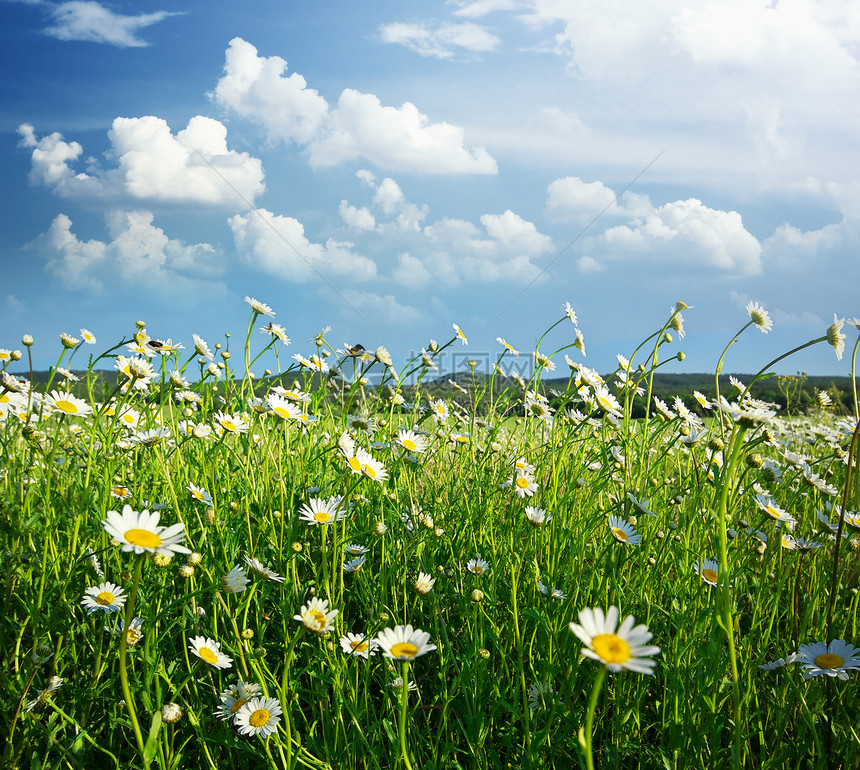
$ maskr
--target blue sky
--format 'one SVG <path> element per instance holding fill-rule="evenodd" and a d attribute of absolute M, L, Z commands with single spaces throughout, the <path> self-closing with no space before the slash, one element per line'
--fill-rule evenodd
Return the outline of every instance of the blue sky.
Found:
<path fill-rule="evenodd" d="M 666 320 L 676 299 L 688 304 L 682 371 L 712 371 L 723 346 L 748 318 L 743 307 L 755 299 L 771 313 L 775 329 L 766 337 L 751 329 L 732 350 L 725 369 L 748 372 L 825 330 L 834 317 L 858 314 L 860 191 L 857 136 L 860 125 L 860 8 L 849 0 L 656 0 L 652 2 L 529 0 L 286 3 L 178 2 L 0 1 L 2 195 L 0 347 L 19 348 L 21 334 L 32 333 L 37 366 L 55 360 L 59 332 L 90 328 L 107 348 L 145 319 L 150 335 L 190 345 L 193 331 L 214 344 L 228 331 L 241 338 L 248 320 L 247 294 L 271 305 L 293 341 L 286 354 L 311 352 L 310 338 L 329 325 L 333 344 L 387 345 L 397 360 L 435 340 L 447 341 L 454 321 L 464 329 L 476 359 L 496 354 L 498 335 L 527 353 L 572 302 L 585 340 L 588 365 L 605 372 Z M 779 371 L 842 375 L 850 369 L 824 346 L 783 363 Z M 573 341 L 570 324 L 557 328 L 541 348 L 546 352 Z"/>

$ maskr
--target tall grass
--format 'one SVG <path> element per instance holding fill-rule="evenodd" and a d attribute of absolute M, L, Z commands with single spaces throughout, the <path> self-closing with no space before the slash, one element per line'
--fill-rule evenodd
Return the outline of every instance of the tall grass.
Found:
<path fill-rule="evenodd" d="M 253 305 L 243 349 L 214 364 L 202 339 L 194 352 L 152 344 L 143 328 L 89 363 L 89 371 L 122 352 L 153 364 L 120 362 L 121 382 L 106 401 L 65 397 L 59 370 L 41 394 L 5 373 L 0 394 L 0 536 L 5 557 L 2 623 L 2 762 L 6 767 L 320 768 L 683 767 L 860 767 L 856 683 L 838 667 L 807 679 L 809 667 L 788 657 L 810 643 L 858 640 L 856 418 L 820 409 L 805 417 L 782 418 L 748 397 L 749 382 L 719 401 L 669 405 L 650 399 L 654 372 L 667 361 L 682 359 L 673 339 L 684 329 L 681 302 L 668 320 L 605 379 L 583 365 L 572 323 L 569 343 L 537 360 L 534 376 L 515 391 L 500 389 L 509 349 L 501 348 L 496 373 L 441 403 L 427 395 L 423 382 L 442 349 L 463 343 L 459 334 L 395 371 L 386 351 L 336 351 L 323 335 L 278 378 L 292 394 L 252 379 L 248 372 L 269 345 L 255 346 L 254 327 L 267 308 Z M 660 651 L 653 676 L 614 670 L 581 654 L 582 644 L 568 628 L 583 608 L 614 606 L 648 627 Z M 184 552 L 168 557 L 124 551 L 103 526 L 108 511 L 159 509 L 161 526 L 182 523 Z M 233 720 L 216 717 L 224 693 L 239 680 L 255 686 L 283 709 L 270 736 L 242 735 Z M 434 649 L 404 664 L 383 656 L 373 643 L 383 629 L 408 624 L 427 633 Z M 122 587 L 127 600 L 117 612 L 87 611 L 81 598 L 107 580 Z M 571 365 L 567 386 L 542 397 L 539 378 L 564 354 Z M 335 630 L 321 634 L 300 617 L 312 598 L 326 599 Z M 189 643 L 198 636 L 217 643 L 233 664 L 218 669 L 193 653 Z M 311 525 L 300 511 L 334 497 L 346 516 Z M 370 658 L 347 654 L 338 640 L 349 632 L 366 640 Z M 411 453 L 399 443 L 400 429 L 413 429 L 427 446 Z M 246 566 L 246 555 L 285 578 L 278 583 Z M 719 565 L 713 585 L 699 576 L 706 558 Z M 813 344 L 842 342 L 838 323 Z M 244 567 L 249 583 L 223 580 L 236 565 Z M 142 638 L 117 631 L 120 616 L 128 629 L 138 617 Z M 420 571 L 436 579 L 428 593 L 415 588 Z M 57 366 L 84 344 L 67 339 Z M 356 572 L 343 569 L 364 548 L 365 561 Z M 768 672 L 759 667 L 780 657 L 793 662 Z M 527 505 L 545 511 L 543 523 L 528 518 Z M 646 418 L 632 419 L 633 406 L 644 401 Z M 373 373 L 382 377 L 377 388 L 363 383 Z"/>

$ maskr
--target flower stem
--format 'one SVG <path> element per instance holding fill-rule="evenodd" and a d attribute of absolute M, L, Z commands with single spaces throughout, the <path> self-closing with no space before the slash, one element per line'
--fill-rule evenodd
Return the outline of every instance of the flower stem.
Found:
<path fill-rule="evenodd" d="M 586 716 L 586 723 L 584 729 L 580 727 L 579 736 L 579 742 L 584 752 L 587 770 L 594 770 L 593 749 L 592 750 L 594 716 L 598 698 L 601 689 L 607 672 L 606 666 L 601 666 L 593 686 L 589 699 Z"/>
<path fill-rule="evenodd" d="M 413 770 L 408 753 L 406 737 L 406 717 L 408 705 L 409 690 L 408 686 L 409 680 L 409 661 L 403 661 L 401 668 L 402 683 L 401 690 L 401 707 L 399 725 L 400 749 L 403 762 L 407 770 Z"/>
<path fill-rule="evenodd" d="M 122 688 L 127 710 L 132 723 L 141 758 L 146 769 L 148 769 L 150 765 L 145 755 L 145 745 L 135 709 L 128 680 L 127 665 L 128 630 L 132 617 L 145 556 L 137 556 L 131 594 L 126 609 L 120 647 L 120 675 Z"/>

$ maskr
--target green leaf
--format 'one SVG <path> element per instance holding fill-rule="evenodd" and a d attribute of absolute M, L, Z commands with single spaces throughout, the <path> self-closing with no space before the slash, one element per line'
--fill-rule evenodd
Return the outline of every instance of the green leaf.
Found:
<path fill-rule="evenodd" d="M 160 710 L 156 710 L 153 714 L 152 718 L 152 722 L 147 740 L 144 749 L 144 759 L 146 763 L 150 763 L 156 753 L 158 736 L 162 723 L 162 716 Z"/>

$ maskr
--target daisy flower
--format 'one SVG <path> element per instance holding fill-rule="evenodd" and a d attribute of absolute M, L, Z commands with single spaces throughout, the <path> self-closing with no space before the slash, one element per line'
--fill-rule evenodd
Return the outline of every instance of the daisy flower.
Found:
<path fill-rule="evenodd" d="M 797 655 L 797 661 L 802 665 L 802 675 L 807 679 L 823 674 L 832 677 L 837 677 L 842 680 L 847 680 L 849 671 L 860 669 L 860 650 L 842 640 L 834 640 L 828 645 L 819 642 L 807 645 L 800 645 Z"/>
<path fill-rule="evenodd" d="M 759 303 L 751 301 L 747 304 L 745 309 L 751 320 L 762 333 L 767 334 L 773 327 L 773 323 L 768 313 Z"/>
<path fill-rule="evenodd" d="M 282 396 L 271 392 L 267 397 L 266 404 L 269 410 L 278 417 L 284 420 L 296 420 L 301 413 L 301 408 L 291 401 Z"/>
<path fill-rule="evenodd" d="M 249 427 L 240 414 L 231 415 L 220 411 L 214 415 L 214 419 L 225 431 L 232 433 L 244 433 L 248 431 Z"/>
<path fill-rule="evenodd" d="M 431 403 L 431 410 L 435 421 L 440 422 L 448 419 L 449 415 L 449 410 L 447 405 L 442 399 L 438 399 Z"/>
<path fill-rule="evenodd" d="M 110 629 L 114 634 L 119 635 L 125 632 L 128 646 L 133 646 L 142 640 L 144 634 L 142 630 L 143 626 L 143 619 L 139 617 L 132 618 L 126 631 L 124 618 L 118 617 L 112 629 Z"/>
<path fill-rule="evenodd" d="M 225 591 L 232 594 L 242 593 L 245 590 L 250 581 L 247 577 L 244 568 L 240 565 L 236 565 L 225 575 L 221 579 L 222 585 Z"/>
<path fill-rule="evenodd" d="M 699 575 L 703 581 L 712 586 L 716 586 L 719 575 L 719 566 L 717 562 L 709 559 L 704 559 L 694 565 L 694 569 L 697 575 Z"/>
<path fill-rule="evenodd" d="M 634 527 L 628 522 L 616 516 L 609 516 L 608 523 L 611 533 L 618 541 L 628 545 L 638 545 L 641 541 L 641 536 L 639 536 Z"/>
<path fill-rule="evenodd" d="M 226 690 L 220 693 L 221 705 L 215 713 L 215 716 L 222 720 L 234 719 L 239 710 L 252 698 L 261 695 L 262 691 L 260 685 L 253 683 L 245 683 L 240 679 Z"/>
<path fill-rule="evenodd" d="M 533 496 L 538 487 L 534 480 L 527 475 L 517 473 L 513 475 L 509 481 L 509 484 L 512 485 L 517 496 L 521 498 Z"/>
<path fill-rule="evenodd" d="M 92 410 L 88 403 L 67 391 L 60 391 L 54 390 L 45 400 L 45 405 L 50 409 L 70 415 L 75 416 L 91 415 Z"/>
<path fill-rule="evenodd" d="M 211 361 L 214 361 L 214 355 L 205 340 L 195 333 L 192 336 L 194 343 L 195 351 L 200 355 Z"/>
<path fill-rule="evenodd" d="M 88 615 L 100 609 L 107 613 L 117 612 L 121 610 L 127 598 L 124 593 L 123 589 L 119 586 L 110 582 L 106 582 L 94 587 L 87 588 L 83 597 L 80 603 L 87 609 Z"/>
<path fill-rule="evenodd" d="M 834 313 L 834 320 L 832 325 L 827 329 L 826 336 L 826 340 L 834 349 L 838 360 L 841 360 L 844 352 L 846 335 L 842 334 L 841 330 L 844 324 L 845 318 L 839 319 Z"/>
<path fill-rule="evenodd" d="M 431 591 L 435 583 L 435 579 L 429 574 L 419 571 L 418 577 L 415 582 L 415 588 L 420 594 L 425 595 Z"/>
<path fill-rule="evenodd" d="M 568 628 L 587 646 L 581 650 L 583 654 L 601 662 L 612 672 L 627 670 L 652 675 L 656 663 L 646 658 L 660 653 L 660 647 L 646 644 L 653 636 L 644 623 L 634 627 L 635 620 L 633 616 L 628 616 L 618 628 L 619 611 L 615 606 L 611 606 L 606 614 L 599 608 L 581 610 L 578 615 L 579 624 L 571 622 Z"/>
<path fill-rule="evenodd" d="M 362 448 L 358 448 L 356 452 L 355 458 L 360 465 L 362 474 L 374 481 L 381 482 L 388 478 L 388 473 L 383 464 L 377 460 L 368 452 Z"/>
<path fill-rule="evenodd" d="M 343 519 L 347 514 L 343 506 L 342 498 L 336 496 L 325 500 L 318 498 L 311 498 L 307 504 L 303 505 L 300 511 L 300 519 L 307 522 L 310 525 L 329 524 Z"/>
<path fill-rule="evenodd" d="M 285 346 L 290 344 L 291 340 L 286 333 L 285 327 L 271 322 L 265 326 L 260 328 L 260 332 L 264 334 L 269 334 L 273 337 L 281 341 Z"/>
<path fill-rule="evenodd" d="M 353 556 L 360 556 L 365 554 L 369 552 L 369 549 L 361 545 L 352 543 L 344 545 L 344 551 L 349 554 Z"/>
<path fill-rule="evenodd" d="M 506 349 L 510 353 L 515 357 L 519 357 L 520 352 L 515 349 L 504 339 L 500 337 L 497 337 L 496 341 Z"/>
<path fill-rule="evenodd" d="M 186 488 L 190 493 L 192 498 L 197 501 L 208 505 L 212 503 L 212 498 L 204 488 L 195 485 L 189 482 Z"/>
<path fill-rule="evenodd" d="M 489 568 L 488 564 L 482 557 L 480 553 L 477 553 L 475 557 L 467 562 L 466 568 L 472 573 L 476 575 L 481 575 L 487 572 Z"/>
<path fill-rule="evenodd" d="M 373 639 L 369 639 L 366 635 L 347 633 L 339 639 L 342 650 L 345 654 L 366 659 L 370 656 L 375 655 L 379 644 Z"/>
<path fill-rule="evenodd" d="M 416 629 L 410 624 L 404 626 L 400 625 L 390 628 L 383 629 L 378 635 L 376 640 L 385 657 L 396 660 L 408 661 L 421 656 L 436 649 L 436 645 L 429 643 L 429 633 Z"/>
<path fill-rule="evenodd" d="M 621 417 L 622 413 L 620 405 L 618 401 L 604 385 L 599 385 L 594 391 L 594 403 L 606 413 L 617 417 Z"/>
<path fill-rule="evenodd" d="M 398 432 L 396 442 L 402 447 L 408 451 L 417 453 L 421 453 L 425 451 L 427 447 L 427 439 L 413 431 L 401 428 Z"/>
<path fill-rule="evenodd" d="M 538 528 L 552 520 L 552 515 L 540 507 L 526 506 L 525 513 L 530 524 Z"/>
<path fill-rule="evenodd" d="M 775 520 L 791 525 L 796 524 L 796 520 L 782 508 L 778 506 L 773 498 L 766 495 L 756 494 L 754 500 L 758 508 Z"/>
<path fill-rule="evenodd" d="M 294 616 L 293 619 L 302 622 L 306 628 L 315 633 L 320 634 L 333 630 L 332 622 L 338 613 L 338 610 L 328 610 L 328 601 L 317 597 L 312 597 L 308 604 L 301 607 L 300 613 Z"/>
<path fill-rule="evenodd" d="M 457 336 L 461 341 L 464 346 L 468 345 L 468 341 L 464 333 L 456 323 L 453 323 L 452 326 Z"/>
<path fill-rule="evenodd" d="M 539 708 L 551 708 L 556 701 L 554 688 L 552 684 L 533 683 L 529 688 L 527 697 L 528 701 L 529 709 L 533 711 Z"/>
<path fill-rule="evenodd" d="M 84 343 L 91 345 L 96 344 L 96 337 L 92 332 L 85 328 L 81 328 L 80 331 L 81 337 Z"/>
<path fill-rule="evenodd" d="M 273 698 L 252 698 L 241 707 L 234 718 L 234 723 L 240 734 L 245 735 L 260 735 L 265 738 L 276 732 L 282 711 L 279 701 Z"/>
<path fill-rule="evenodd" d="M 246 295 L 244 301 L 250 305 L 256 314 L 270 316 L 274 316 L 275 314 L 271 307 L 251 297 Z"/>
<path fill-rule="evenodd" d="M 565 314 L 576 327 L 578 321 L 574 310 L 570 303 L 566 301 L 563 307 Z"/>
<path fill-rule="evenodd" d="M 220 669 L 226 669 L 231 667 L 233 660 L 231 658 L 220 651 L 220 645 L 217 641 L 201 636 L 197 636 L 189 641 L 189 648 L 192 653 L 214 667 Z"/>
<path fill-rule="evenodd" d="M 64 332 L 60 336 L 62 345 L 66 348 L 71 349 L 78 345 L 81 341 L 69 334 Z"/>
<path fill-rule="evenodd" d="M 284 582 L 286 579 L 267 567 L 255 558 L 244 556 L 243 559 L 249 568 L 256 573 L 268 579 L 273 582 Z"/>
<path fill-rule="evenodd" d="M 366 561 L 367 556 L 361 556 L 348 561 L 343 564 L 343 568 L 344 572 L 351 573 L 357 572 L 362 568 Z"/>
<path fill-rule="evenodd" d="M 140 554 L 145 552 L 169 555 L 173 553 L 190 553 L 190 549 L 180 544 L 185 537 L 184 524 L 180 522 L 167 527 L 159 526 L 160 512 L 152 511 L 135 512 L 130 505 L 125 505 L 121 514 L 115 511 L 109 511 L 106 519 L 102 523 L 107 533 L 121 543 L 124 551 Z"/>

